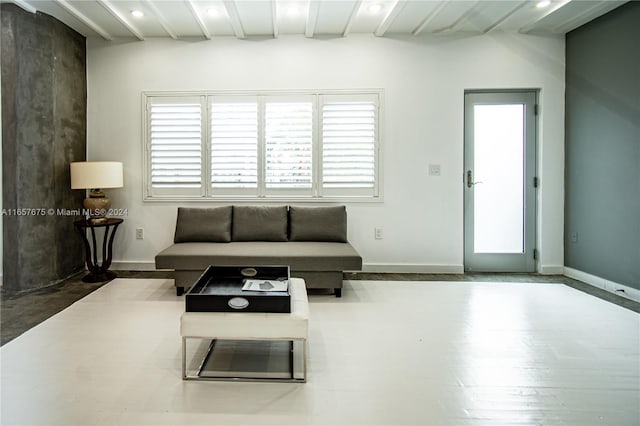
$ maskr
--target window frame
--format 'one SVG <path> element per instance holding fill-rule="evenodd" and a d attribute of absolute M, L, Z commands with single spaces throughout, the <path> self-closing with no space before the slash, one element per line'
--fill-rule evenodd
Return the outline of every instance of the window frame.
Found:
<path fill-rule="evenodd" d="M 326 202 L 383 202 L 382 132 L 384 97 L 384 89 L 358 89 L 352 90 L 239 91 L 197 91 L 175 92 L 145 91 L 141 93 L 142 102 L 143 174 L 142 178 L 143 190 L 143 202 L 239 202 L 245 201 L 262 202 L 277 202 L 294 201 L 307 203 Z M 374 171 L 373 187 L 366 190 L 359 188 L 343 188 L 339 190 L 323 188 L 322 176 L 323 156 L 322 105 L 329 99 L 333 100 L 343 98 L 348 102 L 354 102 L 360 99 L 371 99 L 375 104 Z M 201 173 L 202 183 L 200 191 L 185 191 L 181 188 L 162 188 L 152 187 L 151 171 L 152 167 L 151 132 L 150 106 L 154 100 L 168 101 L 201 98 Z M 265 182 L 265 148 L 266 144 L 265 131 L 265 105 L 268 101 L 287 100 L 290 99 L 312 99 L 312 184 L 310 189 L 268 189 Z M 256 99 L 258 110 L 258 185 L 256 189 L 230 188 L 212 188 L 212 179 L 211 106 L 213 102 L 223 102 L 234 99 Z"/>

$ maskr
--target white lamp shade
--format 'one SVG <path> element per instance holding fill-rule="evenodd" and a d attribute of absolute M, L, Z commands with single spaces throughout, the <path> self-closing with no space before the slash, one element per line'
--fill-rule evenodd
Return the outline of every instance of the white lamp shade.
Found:
<path fill-rule="evenodd" d="M 105 162 L 73 162 L 70 164 L 71 184 L 71 189 L 92 189 L 115 188 L 123 187 L 123 164 L 120 162 Z"/>

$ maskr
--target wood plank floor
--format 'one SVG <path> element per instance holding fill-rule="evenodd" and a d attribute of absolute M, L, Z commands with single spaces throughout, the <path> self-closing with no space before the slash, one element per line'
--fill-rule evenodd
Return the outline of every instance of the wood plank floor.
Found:
<path fill-rule="evenodd" d="M 32 292 L 20 294 L 10 294 L 0 293 L 0 345 L 3 345 L 99 288 L 106 283 L 84 283 L 81 279 L 86 272 L 82 272 L 54 286 Z M 640 303 L 622 297 L 564 276 L 553 276 L 533 274 L 507 274 L 485 273 L 447 274 L 391 273 L 375 273 L 356 272 L 343 274 L 346 280 L 399 281 L 446 281 L 469 282 L 497 282 L 562 283 L 578 290 L 615 304 L 640 313 Z M 118 271 L 119 276 L 123 278 L 172 278 L 172 272 L 162 271 Z"/>
<path fill-rule="evenodd" d="M 184 298 L 177 298 L 171 279 L 116 279 L 1 347 L 1 424 L 66 425 L 526 425 L 638 425 L 640 421 L 640 314 L 559 283 L 348 280 L 341 299 L 325 295 L 310 295 L 309 381 L 305 384 L 270 384 L 181 381 L 179 318 L 184 309 Z"/>

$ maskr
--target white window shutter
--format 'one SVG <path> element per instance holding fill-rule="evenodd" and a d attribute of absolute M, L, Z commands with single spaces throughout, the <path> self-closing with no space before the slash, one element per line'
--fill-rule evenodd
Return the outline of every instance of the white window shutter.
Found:
<path fill-rule="evenodd" d="M 312 188 L 313 172 L 312 162 L 313 142 L 313 105 L 312 101 L 296 102 L 267 102 L 265 104 L 265 183 L 267 189 L 308 189 Z"/>
<path fill-rule="evenodd" d="M 382 199 L 381 189 L 379 117 L 382 113 L 383 92 L 379 90 L 328 91 L 143 92 L 145 147 L 144 200 L 207 200 L 266 199 L 324 201 Z"/>
<path fill-rule="evenodd" d="M 376 172 L 377 105 L 369 100 L 364 102 L 327 102 L 322 105 L 322 179 L 324 188 L 373 188 L 375 184 Z"/>
<path fill-rule="evenodd" d="M 257 102 L 213 102 L 210 109 L 211 117 L 211 184 L 213 188 L 257 188 L 258 180 L 258 107 Z"/>
<path fill-rule="evenodd" d="M 150 175 L 152 188 L 200 188 L 202 183 L 201 164 L 202 139 L 201 130 L 201 105 L 197 103 L 152 103 L 149 106 L 150 146 Z"/>

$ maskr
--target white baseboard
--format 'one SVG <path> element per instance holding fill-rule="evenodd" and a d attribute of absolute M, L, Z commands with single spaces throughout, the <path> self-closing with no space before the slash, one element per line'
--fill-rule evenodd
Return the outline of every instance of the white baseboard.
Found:
<path fill-rule="evenodd" d="M 114 270 L 137 271 L 154 271 L 156 270 L 154 261 L 113 261 L 111 265 L 110 269 Z"/>
<path fill-rule="evenodd" d="M 365 272 L 396 273 L 432 273 L 455 274 L 460 274 L 464 273 L 464 269 L 463 265 L 440 265 L 424 264 L 384 263 L 364 263 L 361 271 Z"/>
<path fill-rule="evenodd" d="M 571 278 L 581 281 L 585 283 L 599 288 L 634 301 L 640 302 L 640 290 L 614 282 L 573 268 L 565 267 L 564 270 L 564 275 Z"/>
<path fill-rule="evenodd" d="M 540 265 L 538 269 L 538 273 L 542 275 L 563 275 L 564 273 L 564 269 L 565 269 L 563 265 Z"/>

